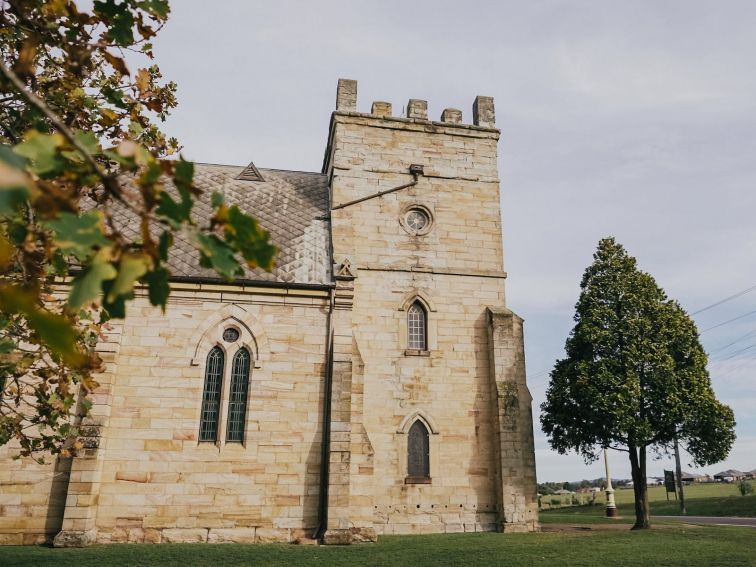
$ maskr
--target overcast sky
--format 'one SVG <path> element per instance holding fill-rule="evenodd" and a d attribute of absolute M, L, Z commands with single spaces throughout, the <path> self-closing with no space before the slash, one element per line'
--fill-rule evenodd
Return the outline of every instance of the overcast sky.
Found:
<path fill-rule="evenodd" d="M 477 94 L 493 96 L 502 137 L 499 145 L 508 305 L 526 319 L 526 363 L 537 417 L 553 362 L 562 355 L 583 273 L 600 238 L 613 234 L 668 293 L 692 312 L 756 284 L 756 32 L 756 1 L 646 1 L 394 2 L 172 1 L 173 16 L 156 41 L 156 57 L 165 76 L 178 82 L 180 105 L 165 128 L 183 143 L 186 156 L 197 161 L 315 171 L 320 169 L 338 77 L 359 80 L 358 110 L 368 112 L 372 100 L 389 100 L 399 112 L 410 98 L 428 99 L 430 116 L 436 120 L 445 107 L 462 108 L 465 122 L 471 122 L 471 104 Z M 710 373 L 717 395 L 736 410 L 738 440 L 729 460 L 703 470 L 712 473 L 727 468 L 756 469 L 756 317 L 755 313 L 701 334 L 711 358 Z M 536 420 L 538 480 L 571 480 L 604 476 L 602 463 L 586 466 L 579 457 L 552 453 Z M 701 330 L 756 310 L 755 291 L 695 316 Z M 612 476 L 630 477 L 626 454 L 612 455 Z M 650 476 L 672 466 L 668 461 L 651 461 Z"/>

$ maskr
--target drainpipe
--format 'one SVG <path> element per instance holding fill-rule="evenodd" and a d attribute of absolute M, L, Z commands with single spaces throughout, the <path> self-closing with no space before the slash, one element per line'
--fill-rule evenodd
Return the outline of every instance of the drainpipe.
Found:
<path fill-rule="evenodd" d="M 333 314 L 335 299 L 335 291 L 331 288 L 329 300 L 329 310 L 327 316 L 325 389 L 324 394 L 321 451 L 319 501 L 318 516 L 318 525 L 315 535 L 315 539 L 321 539 L 327 529 L 328 517 L 329 456 L 331 421 L 331 404 L 333 373 Z"/>

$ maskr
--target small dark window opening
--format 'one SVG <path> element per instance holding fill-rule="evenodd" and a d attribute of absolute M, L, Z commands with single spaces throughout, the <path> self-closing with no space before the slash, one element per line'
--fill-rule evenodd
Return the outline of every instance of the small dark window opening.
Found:
<path fill-rule="evenodd" d="M 429 434 L 425 425 L 419 420 L 414 422 L 409 431 L 408 440 L 408 464 L 407 483 L 417 483 L 428 482 L 430 478 L 429 445 Z"/>
<path fill-rule="evenodd" d="M 218 432 L 219 412 L 224 361 L 224 354 L 222 350 L 216 346 L 208 354 L 206 363 L 205 378 L 201 414 L 201 419 L 199 437 L 199 441 L 208 441 L 213 442 L 217 441 Z"/>
<path fill-rule="evenodd" d="M 228 418 L 227 437 L 227 442 L 243 442 L 246 417 L 247 399 L 248 395 L 250 363 L 251 358 L 249 353 L 246 348 L 242 348 L 236 354 L 233 359 L 230 389 Z"/>
<path fill-rule="evenodd" d="M 224 341 L 232 343 L 238 340 L 240 335 L 239 330 L 232 327 L 230 327 L 225 329 L 222 336 Z"/>
<path fill-rule="evenodd" d="M 419 301 L 415 301 L 410 307 L 407 314 L 408 334 L 408 349 L 427 351 L 427 315 L 425 310 Z"/>

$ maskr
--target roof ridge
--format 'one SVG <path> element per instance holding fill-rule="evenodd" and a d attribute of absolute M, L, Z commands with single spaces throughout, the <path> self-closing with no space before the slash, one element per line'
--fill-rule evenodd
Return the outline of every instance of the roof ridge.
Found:
<path fill-rule="evenodd" d="M 310 171 L 287 169 L 263 167 L 258 167 L 259 170 L 272 171 L 288 172 L 293 173 L 298 173 L 310 175 L 315 175 L 320 177 L 324 177 L 327 175 L 323 173 L 315 171 Z M 225 164 L 206 162 L 194 161 L 193 163 L 196 165 L 205 165 L 222 167 L 245 168 L 249 165 Z"/>

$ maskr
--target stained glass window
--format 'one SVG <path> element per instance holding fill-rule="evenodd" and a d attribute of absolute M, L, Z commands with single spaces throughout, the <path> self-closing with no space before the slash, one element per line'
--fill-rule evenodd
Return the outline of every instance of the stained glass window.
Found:
<path fill-rule="evenodd" d="M 227 434 L 227 442 L 243 442 L 246 417 L 246 411 L 249 381 L 250 362 L 251 358 L 249 353 L 245 348 L 241 348 L 233 358 L 230 388 Z"/>
<path fill-rule="evenodd" d="M 422 421 L 418 420 L 414 422 L 409 431 L 408 440 L 408 476 L 415 478 L 430 478 L 429 449 L 429 433 Z"/>
<path fill-rule="evenodd" d="M 216 346 L 208 354 L 206 363 L 204 387 L 201 414 L 201 419 L 199 437 L 199 441 L 209 441 L 213 442 L 217 441 L 219 417 L 219 409 L 224 363 L 224 354 L 222 350 Z"/>
<path fill-rule="evenodd" d="M 426 313 L 420 302 L 415 302 L 410 307 L 408 311 L 408 349 L 427 350 L 427 334 Z"/>

